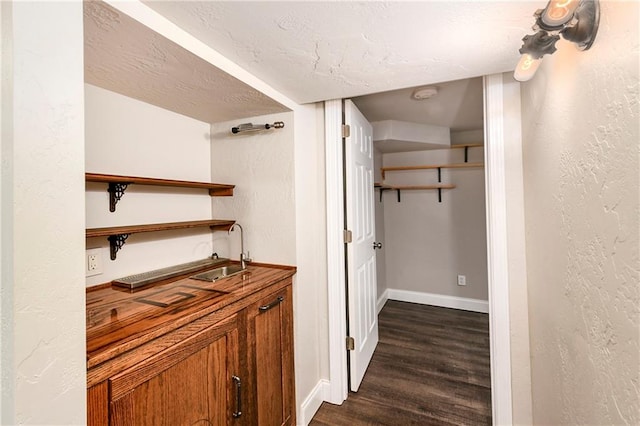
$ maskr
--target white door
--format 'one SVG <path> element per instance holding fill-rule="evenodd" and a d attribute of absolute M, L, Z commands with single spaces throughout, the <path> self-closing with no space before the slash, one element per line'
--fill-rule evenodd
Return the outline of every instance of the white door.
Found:
<path fill-rule="evenodd" d="M 349 351 L 350 385 L 351 391 L 357 391 L 371 359 L 378 341 L 378 325 L 376 307 L 377 298 L 376 275 L 376 258 L 374 249 L 375 233 L 374 210 L 373 151 L 372 128 L 370 124 L 351 101 L 347 100 L 345 104 L 345 122 L 350 128 L 350 136 L 346 137 L 345 160 L 346 192 L 345 206 L 346 210 L 346 226 L 352 233 L 352 242 L 347 245 L 348 315 L 350 336 L 354 339 L 354 350 Z"/>

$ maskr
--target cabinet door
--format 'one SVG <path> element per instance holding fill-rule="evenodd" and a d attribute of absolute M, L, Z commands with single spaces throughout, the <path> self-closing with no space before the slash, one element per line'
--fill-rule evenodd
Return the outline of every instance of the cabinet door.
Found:
<path fill-rule="evenodd" d="M 240 409 L 239 402 L 236 398 L 236 374 L 238 374 L 238 333 L 235 317 L 231 320 L 225 320 L 224 324 L 211 327 L 150 358 L 145 359 L 138 365 L 115 376 L 109 380 L 111 397 L 110 410 L 110 425 L 224 425 L 232 423 L 235 411 Z"/>
<path fill-rule="evenodd" d="M 295 425 L 294 371 L 293 356 L 292 289 L 290 285 L 280 291 L 264 298 L 257 303 L 248 308 L 247 315 L 250 359 L 249 364 L 251 371 L 250 375 L 255 381 L 255 385 L 253 403 L 258 416 L 252 413 L 251 420 L 255 421 L 257 417 L 257 424 L 261 426 Z"/>

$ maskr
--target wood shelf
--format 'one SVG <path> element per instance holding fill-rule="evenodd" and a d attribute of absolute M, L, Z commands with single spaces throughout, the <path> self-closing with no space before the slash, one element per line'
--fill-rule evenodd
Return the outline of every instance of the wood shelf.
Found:
<path fill-rule="evenodd" d="M 481 143 L 470 143 L 468 144 L 460 144 L 452 145 L 448 148 L 453 149 L 458 149 L 469 148 L 482 147 L 485 145 Z"/>
<path fill-rule="evenodd" d="M 116 204 L 121 198 L 129 185 L 134 184 L 154 186 L 192 188 L 208 190 L 210 196 L 233 196 L 235 185 L 190 181 L 164 179 L 156 178 L 114 175 L 91 173 L 85 173 L 85 182 L 107 183 L 109 185 L 108 190 L 110 197 L 110 211 L 114 213 Z"/>
<path fill-rule="evenodd" d="M 386 190 L 423 190 L 446 189 L 453 189 L 457 186 L 453 184 L 447 184 L 425 185 L 407 185 L 409 186 L 397 185 L 375 184 L 375 188 L 380 188 Z"/>
<path fill-rule="evenodd" d="M 382 178 L 385 179 L 387 171 L 402 171 L 419 170 L 438 169 L 451 168 L 449 169 L 458 168 L 471 168 L 484 167 L 484 163 L 468 163 L 466 162 L 464 163 L 441 164 L 431 165 L 402 166 L 381 167 Z"/>
<path fill-rule="evenodd" d="M 469 148 L 484 147 L 484 145 L 480 143 L 470 143 L 466 144 L 451 145 L 449 149 L 464 149 L 464 162 L 467 163 L 468 161 L 468 152 Z"/>
<path fill-rule="evenodd" d="M 130 234 L 171 230 L 184 229 L 202 227 L 209 227 L 218 230 L 227 230 L 236 222 L 232 220 L 201 220 L 197 221 L 192 221 L 165 223 L 122 226 L 112 227 L 86 229 L 86 238 L 98 237 L 122 234 Z"/>
<path fill-rule="evenodd" d="M 160 231 L 186 229 L 193 228 L 208 227 L 214 230 L 229 230 L 235 222 L 234 220 L 206 220 L 164 223 L 150 224 L 96 228 L 86 229 L 86 238 L 103 237 L 107 237 L 110 243 L 111 259 L 115 260 L 118 251 L 121 249 L 129 235 L 137 233 L 155 232 Z"/>
<path fill-rule="evenodd" d="M 453 189 L 457 186 L 453 184 L 418 185 L 389 185 L 377 183 L 374 183 L 374 187 L 380 189 L 380 202 L 382 202 L 382 195 L 384 191 L 389 190 L 395 190 L 397 194 L 397 201 L 400 202 L 401 200 L 401 194 L 400 196 L 402 190 L 438 190 L 438 201 L 441 202 L 442 200 L 442 189 Z"/>

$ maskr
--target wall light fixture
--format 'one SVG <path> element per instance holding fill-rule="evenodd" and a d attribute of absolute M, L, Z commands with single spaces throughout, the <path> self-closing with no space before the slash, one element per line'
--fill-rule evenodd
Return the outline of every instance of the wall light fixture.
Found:
<path fill-rule="evenodd" d="M 550 0 L 545 8 L 537 10 L 534 15 L 536 21 L 532 28 L 536 33 L 532 35 L 526 35 L 523 39 L 523 44 L 519 51 L 522 56 L 514 72 L 514 78 L 521 82 L 530 80 L 538 68 L 544 55 L 553 53 L 557 50 L 555 45 L 561 36 L 565 39 L 574 43 L 579 50 L 587 50 L 592 46 L 597 33 L 599 22 L 599 0 Z"/>

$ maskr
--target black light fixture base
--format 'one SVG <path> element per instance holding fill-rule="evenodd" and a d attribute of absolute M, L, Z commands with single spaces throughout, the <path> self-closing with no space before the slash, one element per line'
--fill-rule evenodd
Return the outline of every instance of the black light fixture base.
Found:
<path fill-rule="evenodd" d="M 526 35 L 522 40 L 523 44 L 519 51 L 522 54 L 529 54 L 533 59 L 538 59 L 545 55 L 554 53 L 557 49 L 555 45 L 560 38 L 560 35 L 550 34 L 542 29 L 533 35 Z"/>
<path fill-rule="evenodd" d="M 567 27 L 561 31 L 563 38 L 576 44 L 578 50 L 588 50 L 592 45 L 598 32 L 600 13 L 599 0 L 582 0 L 575 12 L 575 17 L 578 19 L 575 25 Z"/>

